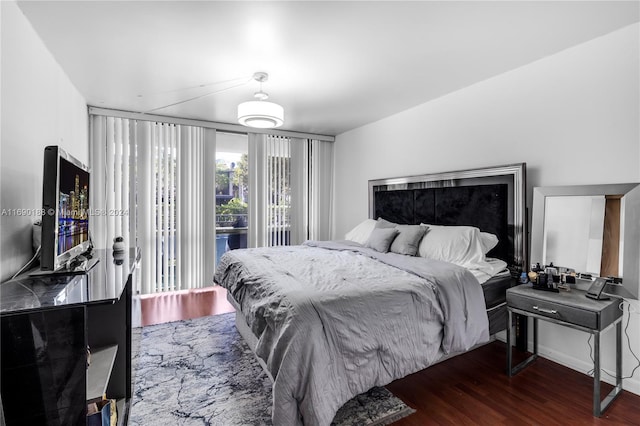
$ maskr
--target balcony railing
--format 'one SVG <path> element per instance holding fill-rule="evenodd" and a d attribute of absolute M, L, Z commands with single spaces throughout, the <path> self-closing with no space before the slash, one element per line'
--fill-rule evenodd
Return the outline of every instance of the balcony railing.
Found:
<path fill-rule="evenodd" d="M 241 248 L 247 248 L 247 243 L 248 221 L 247 214 L 220 214 L 216 216 L 216 266 L 220 258 L 226 251 Z M 289 218 L 284 209 L 280 209 L 277 222 L 267 227 L 271 231 L 270 240 L 271 245 L 288 245 L 290 241 L 290 231 Z"/>
<path fill-rule="evenodd" d="M 246 230 L 246 225 L 248 222 L 248 216 L 245 212 L 241 214 L 216 214 L 216 232 L 222 232 L 218 230 L 222 230 L 232 228 L 240 228 L 244 227 Z M 244 224 L 244 226 L 238 226 L 238 224 Z"/>

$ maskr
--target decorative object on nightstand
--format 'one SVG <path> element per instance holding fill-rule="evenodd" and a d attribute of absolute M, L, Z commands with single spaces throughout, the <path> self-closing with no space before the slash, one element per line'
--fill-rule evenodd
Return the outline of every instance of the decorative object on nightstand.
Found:
<path fill-rule="evenodd" d="M 538 320 L 542 320 L 590 333 L 594 339 L 594 375 L 593 398 L 593 415 L 599 417 L 602 413 L 619 394 L 622 390 L 622 329 L 621 324 L 622 312 L 619 307 L 621 300 L 616 298 L 608 300 L 594 300 L 586 297 L 586 292 L 579 290 L 555 293 L 535 291 L 532 287 L 520 285 L 507 290 L 508 327 L 507 332 L 507 376 L 513 376 L 530 364 L 538 357 Z M 616 344 L 615 348 L 616 356 L 616 385 L 602 401 L 601 397 L 600 380 L 601 371 L 600 362 L 600 334 L 615 326 Z M 513 313 L 533 318 L 533 354 L 516 366 L 512 366 L 511 327 Z"/>
<path fill-rule="evenodd" d="M 124 238 L 120 236 L 114 238 L 113 247 L 112 247 L 114 252 L 124 252 L 126 249 L 124 239 Z"/>
<path fill-rule="evenodd" d="M 604 278 L 598 277 L 594 281 L 587 291 L 586 296 L 592 299 L 599 300 L 606 300 L 611 299 L 607 296 L 602 294 L 603 291 L 608 280 Z"/>
<path fill-rule="evenodd" d="M 124 239 L 124 238 L 120 236 L 114 238 L 113 249 L 113 254 L 112 252 L 113 260 L 114 265 L 122 265 L 124 261 L 127 254 L 125 250 L 126 249 Z"/>
<path fill-rule="evenodd" d="M 571 291 L 571 284 L 575 284 L 575 280 L 576 272 L 571 268 L 556 266 L 552 263 L 544 267 L 540 267 L 540 263 L 536 263 L 536 265 L 532 266 L 531 270 L 527 275 L 528 280 L 520 283 L 526 284 L 529 280 L 533 289 L 545 291 L 558 292 L 561 290 Z"/>

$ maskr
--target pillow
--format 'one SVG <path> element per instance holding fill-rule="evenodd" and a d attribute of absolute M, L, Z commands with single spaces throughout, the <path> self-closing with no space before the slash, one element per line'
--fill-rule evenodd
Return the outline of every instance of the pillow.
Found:
<path fill-rule="evenodd" d="M 480 241 L 479 233 L 479 229 L 471 226 L 450 226 L 428 225 L 428 230 L 420 243 L 418 251 L 419 256 L 453 263 L 463 266 L 475 265 L 485 262 L 483 247 Z"/>
<path fill-rule="evenodd" d="M 484 254 L 486 255 L 489 251 L 496 247 L 499 241 L 497 236 L 493 234 L 485 232 L 480 232 L 479 235 L 481 244 L 482 244 Z"/>
<path fill-rule="evenodd" d="M 366 219 L 355 227 L 345 235 L 345 239 L 356 242 L 362 245 L 365 245 L 369 238 L 374 228 L 376 227 L 377 221 L 373 219 Z"/>
<path fill-rule="evenodd" d="M 428 227 L 424 225 L 396 225 L 395 229 L 396 229 L 400 232 L 393 241 L 390 247 L 390 251 L 398 254 L 415 256 L 418 251 L 418 246 L 428 229 Z"/>
<path fill-rule="evenodd" d="M 394 228 L 375 228 L 372 232 L 367 242 L 366 241 L 366 246 L 380 252 L 384 253 L 388 252 L 391 244 L 398 234 L 399 233 L 398 229 Z"/>
<path fill-rule="evenodd" d="M 375 228 L 393 228 L 397 226 L 397 224 L 384 219 L 380 217 L 377 219 Z"/>

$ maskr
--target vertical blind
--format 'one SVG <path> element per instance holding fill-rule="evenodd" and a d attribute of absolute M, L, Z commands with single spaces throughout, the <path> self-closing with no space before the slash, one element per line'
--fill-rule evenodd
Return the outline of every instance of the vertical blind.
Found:
<path fill-rule="evenodd" d="M 91 209 L 105 209 L 109 214 L 92 218 L 90 228 L 95 247 L 110 247 L 114 236 L 123 236 L 127 245 L 140 247 L 143 255 L 140 292 L 145 293 L 203 287 L 211 284 L 215 263 L 215 129 L 177 124 L 105 116 L 91 114 L 91 130 L 90 159 L 92 170 Z M 248 246 L 253 247 L 299 244 L 308 239 L 329 239 L 332 231 L 333 147 L 332 142 L 249 133 L 249 215 Z"/>
<path fill-rule="evenodd" d="M 153 235 L 145 236 L 155 242 L 155 271 L 150 271 L 148 280 L 156 285 L 155 291 L 176 290 L 176 276 L 175 271 L 177 259 L 175 246 L 177 225 L 175 221 L 176 211 L 176 193 L 175 189 L 176 181 L 176 153 L 177 133 L 175 125 L 160 123 L 148 123 L 151 127 L 153 152 L 152 156 L 154 173 L 144 176 L 142 180 L 142 185 L 150 185 L 154 194 L 153 201 L 155 223 Z M 147 284 L 143 278 L 143 286 Z M 148 288 L 145 293 L 149 292 Z"/>
<path fill-rule="evenodd" d="M 136 145 L 135 138 L 131 137 L 132 126 L 134 122 L 126 119 L 98 116 L 94 116 L 91 122 L 90 134 L 93 142 L 90 147 L 91 178 L 90 207 L 94 213 L 90 219 L 90 231 L 93 245 L 97 247 L 110 247 L 115 236 L 122 236 L 126 242 L 136 246 L 135 192 L 130 191 L 130 183 L 136 180 L 136 167 L 135 163 Z"/>
<path fill-rule="evenodd" d="M 308 140 L 309 154 L 309 231 L 308 238 L 316 240 L 327 240 L 331 238 L 332 230 L 332 213 L 333 207 L 332 203 L 333 183 L 333 143 L 325 141 L 315 140 Z"/>
<path fill-rule="evenodd" d="M 267 207 L 267 234 L 269 246 L 276 246 L 289 245 L 289 228 L 291 221 L 291 194 L 290 187 L 291 183 L 290 162 L 290 148 L 291 142 L 289 138 L 276 136 L 267 135 L 266 140 L 266 148 L 265 152 L 267 159 L 267 194 L 268 198 Z"/>
<path fill-rule="evenodd" d="M 254 247 L 299 244 L 308 239 L 329 239 L 332 231 L 332 204 L 333 144 L 329 142 L 261 134 L 249 134 L 249 182 L 250 190 L 249 213 L 249 246 Z"/>
<path fill-rule="evenodd" d="M 308 199 L 309 185 L 308 162 L 309 158 L 308 154 L 307 143 L 306 139 L 292 138 L 290 143 L 291 153 L 290 161 L 291 165 L 290 187 L 291 189 L 291 213 L 290 236 L 290 242 L 294 245 L 303 243 L 309 236 L 309 206 Z"/>
<path fill-rule="evenodd" d="M 215 256 L 214 184 L 215 150 L 215 132 L 198 127 L 142 121 L 138 123 L 140 130 L 139 136 L 145 141 L 145 150 L 141 159 L 145 167 L 138 180 L 142 197 L 138 206 L 141 212 L 140 245 L 147 255 L 142 263 L 142 293 L 199 288 L 210 284 Z"/>
<path fill-rule="evenodd" d="M 290 245 L 291 207 L 291 138 L 262 134 L 249 134 L 249 186 L 250 190 L 248 243 L 250 247 Z"/>
<path fill-rule="evenodd" d="M 130 211 L 128 215 L 109 215 L 91 222 L 94 244 L 99 247 L 110 247 L 110 239 L 116 236 L 123 236 L 127 245 L 140 247 L 143 255 L 140 290 L 143 294 L 161 291 L 177 290 L 202 287 L 209 284 L 213 275 L 213 262 L 206 259 L 215 259 L 214 179 L 215 149 L 215 131 L 198 127 L 91 115 L 91 161 L 93 170 L 99 172 L 93 174 L 92 208 L 107 208 L 106 212 Z"/>

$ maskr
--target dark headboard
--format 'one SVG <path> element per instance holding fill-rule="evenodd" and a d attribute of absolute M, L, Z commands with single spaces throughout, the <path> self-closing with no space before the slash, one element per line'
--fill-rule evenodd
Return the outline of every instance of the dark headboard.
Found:
<path fill-rule="evenodd" d="M 498 235 L 499 244 L 487 255 L 505 260 L 514 274 L 527 269 L 526 240 L 525 183 L 526 163 L 512 165 L 399 178 L 373 180 L 369 181 L 369 216 L 374 219 L 381 217 L 393 222 L 405 224 L 465 225 L 478 227 L 482 231 Z"/>

